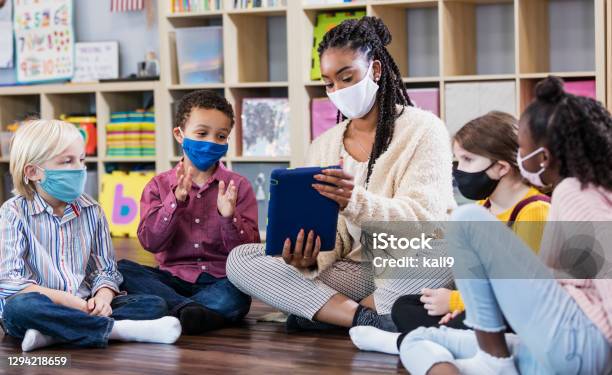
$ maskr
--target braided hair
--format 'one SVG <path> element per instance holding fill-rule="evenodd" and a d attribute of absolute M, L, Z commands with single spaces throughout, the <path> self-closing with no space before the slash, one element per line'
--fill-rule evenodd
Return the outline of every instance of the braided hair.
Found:
<path fill-rule="evenodd" d="M 537 144 L 544 144 L 559 163 L 559 174 L 562 178 L 575 177 L 580 181 L 583 187 L 590 183 L 612 191 L 612 117 L 600 102 L 586 97 L 573 95 L 564 91 L 563 80 L 557 77 L 550 76 L 536 85 L 536 99 L 526 110 L 527 121 L 532 137 Z"/>
<path fill-rule="evenodd" d="M 374 144 L 369 159 L 366 180 L 367 185 L 374 165 L 378 157 L 386 151 L 392 139 L 394 130 L 394 121 L 403 114 L 403 110 L 398 113 L 395 105 L 409 106 L 413 105 L 408 95 L 398 67 L 386 47 L 391 41 L 392 37 L 386 25 L 379 18 L 366 16 L 358 20 L 354 19 L 345 20 L 340 24 L 327 32 L 318 47 L 318 51 L 320 58 L 328 48 L 348 48 L 354 51 L 359 50 L 367 56 L 368 61 L 379 60 L 382 66 L 382 73 L 378 82 L 379 86 L 377 93 L 377 104 L 379 108 Z M 345 117 L 338 111 L 337 122 L 343 121 Z"/>

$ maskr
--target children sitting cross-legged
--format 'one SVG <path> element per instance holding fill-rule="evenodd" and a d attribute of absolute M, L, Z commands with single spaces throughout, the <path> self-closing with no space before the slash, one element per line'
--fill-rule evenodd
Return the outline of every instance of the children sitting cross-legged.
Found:
<path fill-rule="evenodd" d="M 15 133 L 10 152 L 10 167 L 16 196 L 4 203 L 0 209 L 0 320 L 4 330 L 8 335 L 22 339 L 22 351 L 30 351 L 56 343 L 65 343 L 85 347 L 105 347 L 110 340 L 162 343 L 174 343 L 181 334 L 180 322 L 175 318 L 167 316 L 167 306 L 163 299 L 149 295 L 126 295 L 118 292 L 122 277 L 117 268 L 107 222 L 100 206 L 89 196 L 83 193 L 86 177 L 84 139 L 75 126 L 66 122 L 37 120 L 25 124 Z"/>
<path fill-rule="evenodd" d="M 457 261 L 452 270 L 466 306 L 466 325 L 472 327 L 474 331 L 445 328 L 419 328 L 408 334 L 400 346 L 400 357 L 407 370 L 413 375 L 460 374 L 609 374 L 612 368 L 612 283 L 608 259 L 612 247 L 612 117 L 602 104 L 592 99 L 564 92 L 561 79 L 550 77 L 536 85 L 536 100 L 529 105 L 520 120 L 517 162 L 524 177 L 534 185 L 553 187 L 551 206 L 538 259 L 526 245 L 481 207 L 470 205 L 462 207 L 452 214 L 457 226 L 447 236 L 452 243 L 448 252 Z M 504 333 L 509 324 L 517 334 Z"/>
<path fill-rule="evenodd" d="M 157 176 L 146 186 L 141 198 L 141 219 L 138 230 L 138 236 L 143 247 L 154 254 L 160 268 L 146 267 L 127 260 L 119 261 L 119 268 L 125 280 L 121 287 L 132 294 L 154 294 L 166 300 L 171 314 L 179 317 L 185 334 L 199 334 L 242 319 L 249 311 L 251 298 L 237 289 L 226 277 L 226 260 L 232 248 L 245 243 L 259 242 L 257 218 L 257 204 L 252 187 L 246 178 L 227 169 L 220 160 L 227 151 L 229 138 L 234 122 L 233 109 L 226 99 L 212 91 L 201 90 L 191 93 L 182 98 L 178 107 L 174 137 L 182 146 L 184 157 L 175 168 Z"/>
<path fill-rule="evenodd" d="M 522 177 L 516 159 L 518 147 L 518 121 L 510 114 L 494 111 L 470 121 L 453 136 L 453 151 L 456 161 L 453 172 L 460 191 L 466 198 L 477 201 L 499 220 L 505 223 L 535 252 L 539 251 L 543 231 L 549 208 L 549 198 L 527 183 Z M 442 325 L 454 328 L 464 329 L 465 308 L 459 291 L 442 288 L 433 289 L 425 288 L 420 295 L 408 295 L 400 298 L 393 304 L 392 317 L 397 327 L 403 334 L 387 332 L 364 326 L 351 329 L 351 337 L 355 345 L 364 350 L 382 351 L 392 354 L 397 354 L 402 341 L 406 334 L 419 327 L 436 327 Z"/>

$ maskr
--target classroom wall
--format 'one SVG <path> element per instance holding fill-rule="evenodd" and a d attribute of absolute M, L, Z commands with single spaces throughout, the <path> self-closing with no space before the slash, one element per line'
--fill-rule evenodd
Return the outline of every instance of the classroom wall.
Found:
<path fill-rule="evenodd" d="M 157 0 L 152 0 L 152 4 L 155 11 L 151 27 L 147 27 L 146 11 L 133 12 L 111 13 L 109 0 L 74 0 L 74 24 L 77 41 L 87 42 L 94 41 L 119 41 L 120 76 L 122 77 L 136 72 L 138 61 L 143 61 L 147 51 L 154 50 L 159 58 L 159 36 L 157 14 Z M 16 80 L 14 70 L 0 69 L 0 84 L 12 83 Z"/>
<path fill-rule="evenodd" d="M 155 51 L 159 60 L 159 36 L 156 12 L 151 27 L 147 26 L 146 11 L 114 13 L 110 13 L 110 1 L 104 0 L 74 0 L 75 30 L 77 41 L 87 42 L 92 41 L 119 41 L 120 69 L 120 76 L 125 76 L 137 72 L 137 61 L 143 61 L 147 51 L 151 50 Z M 155 10 L 157 9 L 157 0 L 153 0 L 152 4 Z"/>

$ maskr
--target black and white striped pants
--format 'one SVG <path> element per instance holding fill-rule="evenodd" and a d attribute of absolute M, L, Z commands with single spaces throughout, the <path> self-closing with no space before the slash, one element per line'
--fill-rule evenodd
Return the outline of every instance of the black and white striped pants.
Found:
<path fill-rule="evenodd" d="M 333 265 L 322 271 L 315 279 L 308 279 L 294 267 L 285 263 L 282 258 L 265 256 L 265 246 L 261 244 L 246 244 L 233 249 L 228 258 L 226 270 L 228 278 L 240 290 L 282 311 L 311 319 L 335 294 L 340 293 L 357 302 L 373 294 L 376 308 L 379 314 L 390 314 L 393 303 L 402 295 L 419 294 L 424 287 L 434 288 L 448 286 L 450 280 L 446 278 L 430 279 L 414 278 L 380 279 L 375 284 L 373 272 L 369 263 L 361 263 L 345 260 L 336 261 Z"/>

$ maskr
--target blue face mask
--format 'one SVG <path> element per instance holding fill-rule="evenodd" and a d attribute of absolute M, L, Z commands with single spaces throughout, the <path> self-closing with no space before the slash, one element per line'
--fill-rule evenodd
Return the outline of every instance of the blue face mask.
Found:
<path fill-rule="evenodd" d="M 44 171 L 44 178 L 39 182 L 40 186 L 47 194 L 60 201 L 67 203 L 72 203 L 83 194 L 86 181 L 86 169 L 45 169 L 38 167 Z"/>
<path fill-rule="evenodd" d="M 186 155 L 193 164 L 201 171 L 206 171 L 224 156 L 228 150 L 228 144 L 219 144 L 207 141 L 199 141 L 187 138 L 183 135 L 183 142 L 182 147 Z"/>

